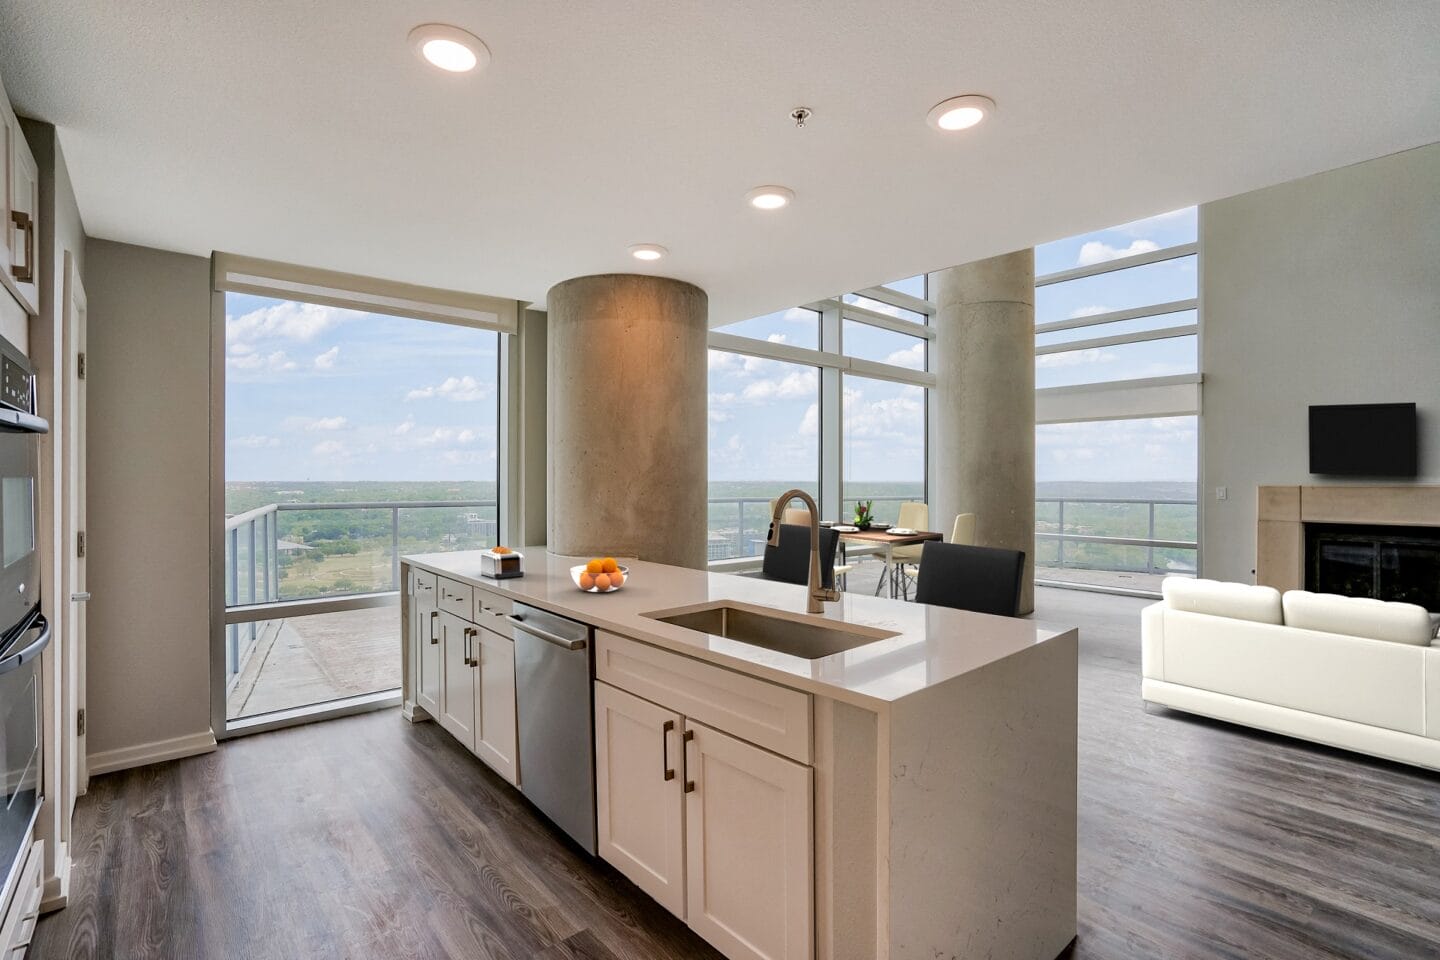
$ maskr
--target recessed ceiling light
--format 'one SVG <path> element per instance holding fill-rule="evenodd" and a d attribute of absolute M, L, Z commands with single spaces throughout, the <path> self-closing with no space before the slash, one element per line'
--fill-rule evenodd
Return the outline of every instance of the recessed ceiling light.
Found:
<path fill-rule="evenodd" d="M 631 255 L 638 260 L 647 261 L 653 261 L 658 260 L 665 256 L 669 250 L 658 244 L 632 244 L 628 249 Z"/>
<path fill-rule="evenodd" d="M 460 73 L 469 72 L 486 65 L 490 58 L 490 52 L 481 40 L 468 32 L 453 26 L 433 23 L 419 26 L 410 31 L 409 40 L 412 47 L 421 58 L 430 64 L 447 72 Z"/>
<path fill-rule="evenodd" d="M 775 185 L 765 185 L 754 188 L 746 194 L 746 200 L 753 207 L 763 210 L 773 210 L 783 208 L 793 201 L 795 195 L 793 191 L 783 186 Z"/>
<path fill-rule="evenodd" d="M 928 123 L 936 129 L 947 132 L 967 129 L 978 124 L 996 111 L 995 102 L 987 97 L 979 95 L 965 95 L 946 100 L 938 104 L 930 110 L 927 119 Z"/>

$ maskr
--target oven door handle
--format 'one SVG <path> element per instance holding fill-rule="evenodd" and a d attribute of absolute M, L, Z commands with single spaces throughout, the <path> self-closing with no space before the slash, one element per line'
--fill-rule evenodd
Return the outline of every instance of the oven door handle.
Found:
<path fill-rule="evenodd" d="M 20 650 L 0 660 L 0 675 L 13 671 L 38 656 L 50 642 L 52 635 L 52 630 L 47 618 L 42 615 L 37 615 L 35 621 L 29 629 L 40 629 L 40 634 L 36 639 Z"/>

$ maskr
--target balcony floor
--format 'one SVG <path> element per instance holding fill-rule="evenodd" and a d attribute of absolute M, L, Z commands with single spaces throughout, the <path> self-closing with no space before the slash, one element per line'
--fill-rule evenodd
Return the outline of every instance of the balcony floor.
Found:
<path fill-rule="evenodd" d="M 400 687 L 401 679 L 398 627 L 399 607 L 391 606 L 263 622 L 258 640 L 227 699 L 227 718 L 236 719 Z"/>

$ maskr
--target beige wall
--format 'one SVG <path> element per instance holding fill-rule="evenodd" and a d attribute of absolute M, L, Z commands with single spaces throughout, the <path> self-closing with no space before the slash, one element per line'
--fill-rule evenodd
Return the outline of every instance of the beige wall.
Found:
<path fill-rule="evenodd" d="M 1204 205 L 1201 210 L 1201 260 L 1203 408 L 1202 421 L 1203 575 L 1250 583 L 1255 562 L 1256 489 L 1259 484 L 1319 482 L 1308 474 L 1308 405 L 1363 402 L 1417 402 L 1420 409 L 1422 482 L 1440 482 L 1440 144 L 1436 144 Z M 1227 486 L 1229 499 L 1217 502 L 1216 487 Z"/>
<path fill-rule="evenodd" d="M 159 754 L 196 751 L 195 745 L 211 736 L 209 653 L 209 450 L 211 287 L 209 260 L 94 239 L 87 245 L 86 282 L 89 301 L 89 585 L 93 597 L 89 614 L 89 753 L 92 764 Z M 165 744 L 185 738 L 180 747 Z"/>

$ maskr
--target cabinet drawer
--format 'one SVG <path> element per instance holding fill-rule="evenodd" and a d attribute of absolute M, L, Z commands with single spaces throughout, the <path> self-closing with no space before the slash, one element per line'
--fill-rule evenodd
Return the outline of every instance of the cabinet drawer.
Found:
<path fill-rule="evenodd" d="M 811 699 L 809 695 L 610 633 L 597 631 L 596 676 L 615 686 L 732 735 L 804 763 L 811 764 Z"/>
<path fill-rule="evenodd" d="M 513 611 L 513 601 L 507 597 L 503 597 L 481 589 L 474 589 L 472 621 L 505 637 L 513 637 L 512 625 L 507 618 Z"/>
<path fill-rule="evenodd" d="M 451 613 L 469 621 L 473 616 L 473 590 L 471 586 L 454 581 L 444 577 L 437 577 L 438 596 L 437 603 L 438 608 Z"/>
<path fill-rule="evenodd" d="M 412 575 L 413 583 L 412 594 L 417 605 L 432 608 L 436 607 L 437 597 L 437 575 L 431 572 L 412 567 Z"/>

